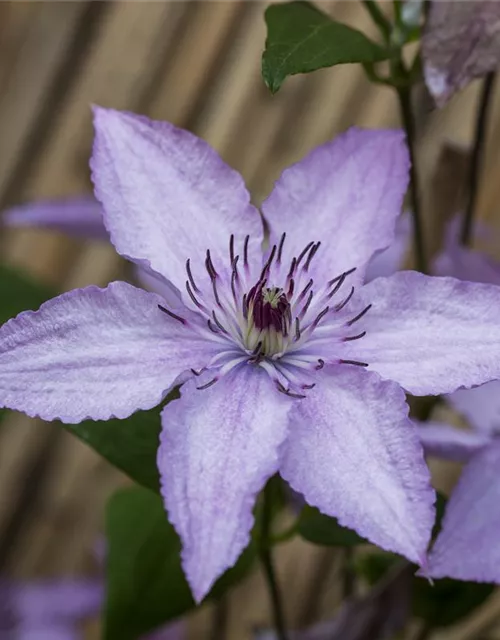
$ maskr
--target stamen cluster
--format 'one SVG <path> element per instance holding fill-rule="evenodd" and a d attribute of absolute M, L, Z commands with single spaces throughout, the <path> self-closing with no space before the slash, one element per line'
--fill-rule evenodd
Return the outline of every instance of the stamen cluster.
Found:
<path fill-rule="evenodd" d="M 252 282 L 252 274 L 248 259 L 249 235 L 244 239 L 241 262 L 240 255 L 235 253 L 235 240 L 232 234 L 229 243 L 229 270 L 220 273 L 216 270 L 209 249 L 206 254 L 205 267 L 211 287 L 199 285 L 194 277 L 190 261 L 186 261 L 186 292 L 205 323 L 192 327 L 199 333 L 220 344 L 220 351 L 206 368 L 215 372 L 214 378 L 199 388 L 210 386 L 234 367 L 244 362 L 260 366 L 268 372 L 281 392 L 293 397 L 304 397 L 302 390 L 314 387 L 307 373 L 319 370 L 326 364 L 351 364 L 366 367 L 367 363 L 338 358 L 334 361 L 321 357 L 322 346 L 328 341 L 346 342 L 362 338 L 367 333 L 363 331 L 355 335 L 346 335 L 349 328 L 366 314 L 372 305 L 367 306 L 352 319 L 340 321 L 337 315 L 350 303 L 356 289 L 352 285 L 346 296 L 334 304 L 333 300 L 355 268 L 349 269 L 325 283 L 315 283 L 310 274 L 310 267 L 321 246 L 321 242 L 309 242 L 298 256 L 292 258 L 288 266 L 282 264 L 283 249 L 286 238 L 285 232 L 278 243 L 272 247 L 258 278 Z M 189 321 L 160 305 L 161 310 L 185 325 Z M 203 373 L 193 370 L 195 376 Z"/>

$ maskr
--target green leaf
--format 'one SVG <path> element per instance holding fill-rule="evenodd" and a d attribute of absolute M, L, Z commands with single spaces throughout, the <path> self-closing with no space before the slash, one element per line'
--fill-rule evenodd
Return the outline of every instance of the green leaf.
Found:
<path fill-rule="evenodd" d="M 474 609 L 483 604 L 488 597 L 493 593 L 496 585 L 457 581 L 449 579 L 436 580 L 432 586 L 425 578 L 415 578 L 414 581 L 412 603 L 413 601 L 413 614 L 417 617 L 421 618 L 432 627 L 442 627 L 454 624 L 471 613 Z"/>
<path fill-rule="evenodd" d="M 161 406 L 151 410 L 137 412 L 127 419 L 123 420 L 114 419 L 106 421 L 86 421 L 79 424 L 66 424 L 62 425 L 65 429 L 90 446 L 98 453 L 141 485 L 158 492 L 160 485 L 156 461 L 161 426 L 160 419 Z M 179 392 L 177 387 L 167 397 L 167 403 L 179 397 Z"/>
<path fill-rule="evenodd" d="M 266 45 L 262 60 L 262 73 L 264 81 L 272 93 L 276 93 L 287 76 L 302 73 L 307 73 L 323 68 L 345 63 L 371 63 L 386 60 L 390 56 L 385 49 L 368 39 L 363 33 L 344 24 L 335 21 L 307 2 L 292 2 L 276 5 L 271 5 L 266 11 L 267 34 Z"/>
<path fill-rule="evenodd" d="M 150 491 L 139 487 L 132 487 L 116 492 L 108 503 L 106 516 L 107 552 L 107 598 L 105 614 L 105 640 L 133 640 L 167 622 L 184 614 L 195 607 L 191 594 L 180 564 L 180 541 L 172 526 L 168 522 L 161 498 Z M 253 564 L 256 552 L 251 544 L 233 568 L 224 574 L 207 597 L 214 600 L 219 597 L 231 586 L 245 576 Z"/>
<path fill-rule="evenodd" d="M 9 268 L 4 265 L 0 265 L 0 324 L 4 323 L 11 318 L 26 310 L 36 310 L 44 302 L 55 295 L 55 291 L 43 284 L 17 270 Z"/>
<path fill-rule="evenodd" d="M 310 542 L 318 545 L 331 546 L 354 546 L 368 542 L 352 530 L 341 526 L 336 519 L 325 515 L 315 508 L 306 505 L 303 509 L 299 518 L 298 525 L 298 533 L 305 539 Z"/>

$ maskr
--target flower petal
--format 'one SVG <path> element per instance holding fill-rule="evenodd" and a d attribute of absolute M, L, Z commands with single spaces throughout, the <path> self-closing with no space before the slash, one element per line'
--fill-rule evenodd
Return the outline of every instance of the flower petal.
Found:
<path fill-rule="evenodd" d="M 365 277 L 367 282 L 378 277 L 387 277 L 400 269 L 405 255 L 408 248 L 411 235 L 411 215 L 407 212 L 405 212 L 398 217 L 396 224 L 395 238 L 392 243 L 387 249 L 377 252 L 370 261 L 367 266 Z"/>
<path fill-rule="evenodd" d="M 278 448 L 287 435 L 287 417 L 292 401 L 277 391 L 267 374 L 261 369 L 252 365 L 241 365 L 208 389 L 197 391 L 194 380 L 183 386 L 181 399 L 168 404 L 162 414 L 163 429 L 158 457 L 158 465 L 162 480 L 162 492 L 169 517 L 183 541 L 182 559 L 184 570 L 196 600 L 201 601 L 217 578 L 228 568 L 232 566 L 249 541 L 249 536 L 253 521 L 252 511 L 256 495 L 278 468 Z"/>
<path fill-rule="evenodd" d="M 462 280 L 486 283 L 491 284 L 500 285 L 500 264 L 488 257 L 476 251 L 456 245 L 449 245 L 435 260 L 433 271 L 436 275 L 443 276 L 450 276 Z"/>
<path fill-rule="evenodd" d="M 122 282 L 113 282 L 105 289 L 90 287 L 69 292 L 47 302 L 36 312 L 24 312 L 0 327 L 0 406 L 20 410 L 31 416 L 37 415 L 49 421 L 58 418 L 65 422 L 78 422 L 88 417 L 105 420 L 113 416 L 125 418 L 138 409 L 148 409 L 159 403 L 179 375 L 187 370 L 205 365 L 215 352 L 215 344 L 202 340 L 192 329 L 192 321 L 186 309 L 186 325 L 174 319 L 157 308 L 163 299 Z"/>
<path fill-rule="evenodd" d="M 445 459 L 461 462 L 468 462 L 472 456 L 485 446 L 489 444 L 491 440 L 487 435 L 454 427 L 446 424 L 434 422 L 425 422 L 417 425 L 421 441 L 426 454 Z"/>
<path fill-rule="evenodd" d="M 81 636 L 76 627 L 62 624 L 59 625 L 45 624 L 39 625 L 24 625 L 17 629 L 14 636 L 15 640 L 78 640 Z"/>
<path fill-rule="evenodd" d="M 352 128 L 334 140 L 315 149 L 300 162 L 285 170 L 262 208 L 276 239 L 286 230 L 287 236 L 284 247 L 284 256 L 289 259 L 299 254 L 308 242 L 321 240 L 322 245 L 313 261 L 314 269 L 322 271 L 324 278 L 335 276 L 353 267 L 358 267 L 358 276 L 362 279 L 364 267 L 375 252 L 388 246 L 393 242 L 396 218 L 400 213 L 408 182 L 409 160 L 404 134 L 398 130 L 365 130 Z"/>
<path fill-rule="evenodd" d="M 465 282 L 450 278 L 429 277 L 417 272 L 404 271 L 387 278 L 378 278 L 358 291 L 358 303 L 362 309 L 368 302 L 374 305 L 356 325 L 358 331 L 367 330 L 367 335 L 361 339 L 345 344 L 341 356 L 368 363 L 370 369 L 378 372 L 382 377 L 396 381 L 412 394 L 419 395 L 449 393 L 461 387 L 471 387 L 500 377 L 500 288 L 492 285 Z"/>
<path fill-rule="evenodd" d="M 104 598 L 104 588 L 101 580 L 65 579 L 58 580 L 46 580 L 22 584 L 18 583 L 13 586 L 14 605 L 18 616 L 26 623 L 32 623 L 44 621 L 75 621 L 98 615 Z"/>
<path fill-rule="evenodd" d="M 308 503 L 319 508 L 325 514 L 336 517 L 342 525 L 350 527 L 382 548 L 399 553 L 418 563 L 424 563 L 426 550 L 434 520 L 434 493 L 416 429 L 408 417 L 408 409 L 403 391 L 395 384 L 380 379 L 377 375 L 345 365 L 331 368 L 326 378 L 302 400 L 294 405 L 290 413 L 290 434 L 284 446 L 281 473 L 294 489 L 302 493 Z"/>
<path fill-rule="evenodd" d="M 471 389 L 459 390 L 447 396 L 447 400 L 457 411 L 465 416 L 469 421 L 471 425 L 481 431 L 491 434 L 500 433 L 500 381 L 493 381 Z"/>
<path fill-rule="evenodd" d="M 500 511 L 499 507 L 500 485 L 500 442 L 496 442 L 476 454 L 463 471 L 447 505 L 442 530 L 431 552 L 429 560 L 429 575 L 436 578 L 449 577 L 456 579 L 496 583 L 500 582 L 500 546 L 498 542 L 498 533 L 500 529 Z"/>
<path fill-rule="evenodd" d="M 108 240 L 109 236 L 103 222 L 102 206 L 92 197 L 88 196 L 84 196 L 77 198 L 71 198 L 52 201 L 44 201 L 29 203 L 11 208 L 5 211 L 2 216 L 3 221 L 10 226 L 31 226 L 57 230 L 71 236 L 83 237 Z"/>
<path fill-rule="evenodd" d="M 475 0 L 471 2 L 455 1 L 448 2 L 434 1 L 430 3 L 428 16 L 422 40 L 422 53 L 424 64 L 424 74 L 426 83 L 438 106 L 442 107 L 457 91 L 463 88 L 474 79 L 496 69 L 500 63 L 500 5 L 490 0 Z"/>
<path fill-rule="evenodd" d="M 172 281 L 180 291 L 185 291 L 186 261 L 190 257 L 197 277 L 208 278 L 204 266 L 205 254 L 209 248 L 216 267 L 221 260 L 229 268 L 229 243 L 231 234 L 235 235 L 236 253 L 241 253 L 245 236 L 250 233 L 249 256 L 259 262 L 263 232 L 259 213 L 249 202 L 249 195 L 239 174 L 227 166 L 209 145 L 189 132 L 175 127 L 169 123 L 154 121 L 128 113 L 95 107 L 94 118 L 96 134 L 91 166 L 96 195 L 104 208 L 104 220 L 112 241 L 119 253 L 154 270 Z"/>

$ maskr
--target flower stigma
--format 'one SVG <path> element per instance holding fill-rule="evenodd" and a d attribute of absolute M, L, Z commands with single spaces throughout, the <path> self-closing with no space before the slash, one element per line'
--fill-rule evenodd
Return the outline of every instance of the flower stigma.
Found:
<path fill-rule="evenodd" d="M 283 233 L 279 243 L 272 247 L 257 278 L 248 258 L 249 235 L 245 238 L 241 253 L 235 253 L 235 237 L 230 235 L 228 269 L 214 263 L 209 249 L 206 253 L 205 268 L 210 283 L 194 277 L 190 259 L 186 263 L 186 290 L 201 322 L 193 323 L 160 305 L 159 309 L 183 324 L 189 323 L 198 334 L 218 344 L 218 352 L 203 371 L 191 371 L 197 376 L 209 369 L 215 376 L 197 389 L 207 388 L 236 366 L 245 363 L 263 368 L 271 377 L 280 391 L 291 397 L 302 398 L 305 390 L 315 387 L 314 374 L 328 364 L 348 364 L 368 367 L 368 363 L 331 356 L 331 345 L 338 343 L 340 354 L 342 342 L 361 339 L 367 332 L 362 331 L 354 335 L 350 327 L 369 311 L 371 304 L 362 309 L 356 316 L 350 318 L 347 309 L 355 291 L 355 286 L 345 289 L 344 284 L 356 269 L 352 268 L 325 282 L 316 283 L 310 272 L 311 265 L 321 246 L 321 242 L 310 242 L 285 265 L 282 261 L 286 233 Z M 327 346 L 329 356 L 322 354 Z"/>

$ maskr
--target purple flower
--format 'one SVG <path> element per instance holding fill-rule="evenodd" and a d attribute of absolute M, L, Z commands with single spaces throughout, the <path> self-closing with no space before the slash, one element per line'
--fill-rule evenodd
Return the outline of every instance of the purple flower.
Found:
<path fill-rule="evenodd" d="M 461 1 L 456 0 L 446 2 L 434 0 L 430 4 L 428 16 L 422 39 L 422 54 L 424 65 L 424 74 L 427 86 L 439 107 L 443 107 L 455 93 L 469 84 L 472 80 L 498 68 L 500 61 L 500 5 L 490 0 Z"/>
<path fill-rule="evenodd" d="M 428 454 L 451 460 L 467 463 L 448 503 L 442 529 L 431 552 L 428 569 L 429 575 L 437 578 L 444 577 L 485 582 L 500 582 L 500 546 L 498 545 L 500 484 L 500 381 L 494 381 L 471 389 L 461 389 L 449 395 L 447 399 L 456 410 L 467 418 L 474 430 L 467 431 L 444 424 L 433 423 L 427 426 L 422 426 L 420 432 L 424 448 Z M 458 275 L 472 280 L 500 284 L 500 265 L 479 253 L 455 244 L 448 244 L 446 251 L 437 259 L 436 268 L 440 273 Z"/>
<path fill-rule="evenodd" d="M 0 640 L 76 640 L 81 637 L 78 631 L 78 625 L 87 618 L 94 617 L 99 613 L 103 597 L 103 589 L 100 580 L 48 580 L 26 583 L 0 581 Z"/>
<path fill-rule="evenodd" d="M 99 616 L 104 596 L 104 588 L 100 579 L 55 579 L 26 582 L 0 581 L 0 640 L 84 640 L 79 626 L 86 621 Z M 144 637 L 143 640 L 180 640 L 184 637 L 183 622 L 176 622 Z"/>
<path fill-rule="evenodd" d="M 408 159 L 402 132 L 352 130 L 311 152 L 303 161 L 285 171 L 262 208 L 270 228 L 270 249 L 262 253 L 263 225 L 239 175 L 224 164 L 207 143 L 172 125 L 110 110 L 95 109 L 96 138 L 92 166 L 96 195 L 103 205 L 105 225 L 118 252 L 166 283 L 163 298 L 117 281 L 105 289 L 92 287 L 67 293 L 43 305 L 38 312 L 25 312 L 0 328 L 0 385 L 2 405 L 46 418 L 70 422 L 121 417 L 157 405 L 174 385 L 183 383 L 181 399 L 168 404 L 162 412 L 163 428 L 158 460 L 166 509 L 183 542 L 182 563 L 196 599 L 201 600 L 219 575 L 233 564 L 248 542 L 255 496 L 277 470 L 311 504 L 383 547 L 423 564 L 434 516 L 433 495 L 416 428 L 410 423 L 403 388 L 415 394 L 445 393 L 500 377 L 499 288 L 404 272 L 363 285 L 365 267 L 374 253 L 390 245 L 407 183 Z"/>

